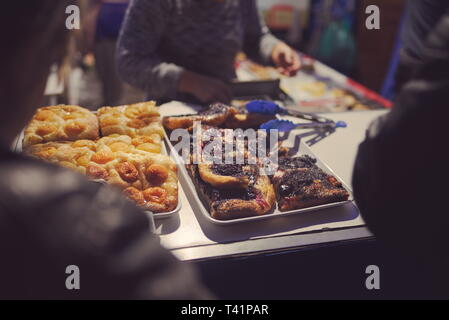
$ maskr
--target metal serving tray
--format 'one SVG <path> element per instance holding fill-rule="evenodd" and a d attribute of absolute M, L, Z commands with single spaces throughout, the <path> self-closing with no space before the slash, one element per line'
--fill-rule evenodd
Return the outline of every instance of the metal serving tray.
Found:
<path fill-rule="evenodd" d="M 144 211 L 149 217 L 154 228 L 154 219 L 158 220 L 161 219 L 165 219 L 169 218 L 180 211 L 182 207 L 182 204 L 179 197 L 179 191 L 178 193 L 178 203 L 176 208 L 170 212 L 156 213 L 150 212 L 152 211 L 144 210 Z M 14 152 L 21 153 L 22 151 L 22 143 L 24 134 L 23 130 L 13 143 L 11 147 Z M 164 141 L 162 144 L 162 150 L 161 154 L 165 155 L 169 155 L 166 147 Z M 105 185 L 108 185 L 106 181 L 102 180 L 89 180 L 91 181 Z M 178 164 L 178 160 L 174 159 L 176 164 Z M 178 182 L 178 190 L 181 188 Z"/>
<path fill-rule="evenodd" d="M 349 199 L 346 201 L 333 203 L 301 209 L 285 212 L 281 212 L 277 207 L 273 213 L 261 216 L 248 217 L 229 220 L 220 220 L 212 218 L 209 212 L 199 197 L 194 184 L 184 165 L 181 157 L 177 154 L 166 133 L 165 140 L 172 158 L 176 160 L 179 170 L 179 178 L 184 190 L 192 196 L 192 201 L 196 201 L 201 214 L 209 221 L 214 224 L 224 226 L 256 221 L 265 220 L 294 215 L 341 206 L 353 202 L 354 199 L 351 188 L 348 187 L 341 178 L 334 173 L 331 168 L 314 155 L 311 149 L 303 142 L 300 143 L 298 151 L 294 156 L 309 155 L 317 160 L 317 166 L 327 173 L 334 176 L 344 187 L 350 195 Z"/>

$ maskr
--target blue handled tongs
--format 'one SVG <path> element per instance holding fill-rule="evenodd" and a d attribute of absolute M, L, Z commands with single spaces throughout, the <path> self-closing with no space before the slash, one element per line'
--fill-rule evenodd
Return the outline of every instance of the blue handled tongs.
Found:
<path fill-rule="evenodd" d="M 296 124 L 291 121 L 285 120 L 272 120 L 262 125 L 260 129 L 269 130 L 277 129 L 282 132 L 290 131 L 296 129 L 303 129 L 320 128 L 325 129 L 346 128 L 347 124 L 343 121 L 335 122 L 333 120 L 311 113 L 306 113 L 284 108 L 273 102 L 260 100 L 250 101 L 246 106 L 246 108 L 249 113 L 256 113 L 268 115 L 288 115 L 311 121 L 310 123 L 304 123 Z"/>

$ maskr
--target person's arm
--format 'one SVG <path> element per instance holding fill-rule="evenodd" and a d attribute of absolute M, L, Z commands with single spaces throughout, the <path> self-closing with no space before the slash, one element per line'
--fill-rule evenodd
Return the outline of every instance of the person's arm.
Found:
<path fill-rule="evenodd" d="M 174 98 L 178 90 L 178 87 L 183 68 L 172 63 L 168 63 L 163 61 L 158 52 L 158 47 L 165 30 L 168 15 L 170 14 L 170 1 L 162 0 L 133 0 L 130 4 L 124 22 L 118 43 L 117 56 L 119 73 L 124 80 L 130 84 L 145 91 L 155 97 L 167 97 Z"/>
<path fill-rule="evenodd" d="M 81 3 L 82 24 L 83 28 L 82 29 L 83 41 L 80 47 L 81 47 L 82 54 L 86 54 L 92 51 L 94 46 L 97 21 L 101 9 L 102 3 L 98 0 L 90 0 Z"/>
<path fill-rule="evenodd" d="M 129 7 L 119 39 L 117 52 L 118 69 L 122 78 L 131 85 L 143 90 L 153 98 L 175 99 L 178 92 L 194 95 L 201 102 L 205 103 L 220 102 L 230 102 L 232 94 L 230 90 L 221 80 L 198 74 L 191 70 L 186 70 L 182 67 L 173 63 L 168 63 L 159 55 L 158 47 L 165 30 L 166 23 L 171 10 L 171 1 L 165 0 L 133 0 Z"/>
<path fill-rule="evenodd" d="M 267 64 L 271 63 L 271 55 L 275 46 L 279 44 L 281 41 L 271 34 L 259 12 L 257 6 L 256 1 L 252 0 L 243 1 L 244 9 L 244 17 L 246 26 L 243 51 L 252 59 Z"/>
<path fill-rule="evenodd" d="M 245 9 L 244 14 L 246 26 L 243 50 L 250 58 L 258 62 L 265 64 L 273 63 L 278 69 L 282 73 L 289 76 L 296 74 L 300 67 L 300 60 L 298 54 L 289 46 L 271 34 L 259 12 L 257 6 L 256 1 L 252 0 L 242 1 Z"/>
<path fill-rule="evenodd" d="M 379 239 L 386 240 L 391 245 L 396 245 L 415 254 L 428 254 L 434 257 L 445 253 L 448 249 L 440 247 L 447 243 L 447 229 L 449 225 L 449 218 L 445 209 L 446 204 L 449 155 L 447 151 L 447 134 L 449 110 L 449 15 L 447 12 L 427 39 L 423 49 L 423 64 L 417 71 L 413 79 L 405 85 L 399 96 L 393 109 L 389 114 L 374 122 L 368 130 L 366 140 L 360 145 L 353 176 L 354 195 L 362 215 L 368 226 Z"/>

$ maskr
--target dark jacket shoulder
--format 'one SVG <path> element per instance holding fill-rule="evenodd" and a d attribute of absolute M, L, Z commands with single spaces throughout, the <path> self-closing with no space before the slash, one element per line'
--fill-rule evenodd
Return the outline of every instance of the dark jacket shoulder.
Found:
<path fill-rule="evenodd" d="M 0 297 L 11 298 L 196 298 L 208 296 L 197 281 L 193 270 L 175 259 L 171 254 L 160 246 L 159 239 L 150 232 L 147 216 L 117 190 L 97 183 L 87 181 L 84 177 L 71 171 L 19 155 L 2 151 L 0 158 L 0 242 L 0 254 L 4 257 L 0 266 Z M 81 291 L 68 291 L 65 285 L 66 269 L 70 264 L 80 268 L 81 280 Z"/>

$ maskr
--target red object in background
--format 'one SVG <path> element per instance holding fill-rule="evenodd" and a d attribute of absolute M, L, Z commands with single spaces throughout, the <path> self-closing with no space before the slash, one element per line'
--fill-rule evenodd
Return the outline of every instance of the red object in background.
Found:
<path fill-rule="evenodd" d="M 280 30 L 288 30 L 292 27 L 294 14 L 294 7 L 290 5 L 284 5 L 275 5 L 270 8 L 267 13 L 266 18 L 266 22 L 267 26 L 271 29 Z"/>
<path fill-rule="evenodd" d="M 385 98 L 361 84 L 355 81 L 350 78 L 343 75 L 339 75 L 345 79 L 342 84 L 340 80 L 339 82 L 343 85 L 345 84 L 352 88 L 367 99 L 374 101 L 378 103 L 385 108 L 390 109 L 393 107 L 393 102 Z M 301 53 L 301 60 L 303 67 L 312 68 L 317 60 L 305 54 Z M 332 70 L 333 73 L 336 73 L 336 71 Z"/>
<path fill-rule="evenodd" d="M 385 108 L 389 108 L 389 109 L 393 107 L 393 103 L 391 101 L 384 98 L 378 94 L 362 85 L 359 83 L 353 80 L 348 78 L 347 81 L 349 85 L 355 88 L 366 97 L 366 98 L 377 102 L 384 106 Z"/>

